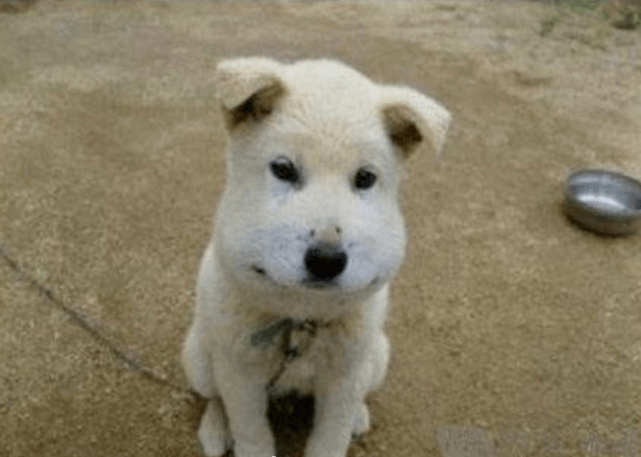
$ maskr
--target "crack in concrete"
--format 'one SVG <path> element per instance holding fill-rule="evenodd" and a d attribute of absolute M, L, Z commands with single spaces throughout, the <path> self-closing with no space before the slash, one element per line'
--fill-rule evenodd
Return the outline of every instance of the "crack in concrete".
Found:
<path fill-rule="evenodd" d="M 110 340 L 105 337 L 83 317 L 80 312 L 67 305 L 55 295 L 54 291 L 41 283 L 27 272 L 9 253 L 3 242 L 0 242 L 0 256 L 13 272 L 15 273 L 19 280 L 27 284 L 31 289 L 36 291 L 40 296 L 48 302 L 56 307 L 68 316 L 72 322 L 84 330 L 98 343 L 110 351 L 115 358 L 131 370 L 140 374 L 144 377 L 158 384 L 172 389 L 178 391 L 191 394 L 190 390 L 166 380 L 151 369 L 125 355 L 123 351 L 117 348 Z"/>

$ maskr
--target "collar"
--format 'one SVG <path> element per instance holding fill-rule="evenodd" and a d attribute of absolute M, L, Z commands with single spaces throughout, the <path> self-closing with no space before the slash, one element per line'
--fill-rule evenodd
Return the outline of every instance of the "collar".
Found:
<path fill-rule="evenodd" d="M 281 334 L 283 335 L 280 350 L 283 356 L 277 371 L 268 382 L 266 386 L 267 391 L 271 390 L 285 370 L 288 363 L 303 355 L 303 354 L 311 345 L 319 327 L 326 328 L 332 325 L 332 321 L 321 322 L 317 320 L 308 319 L 302 320 L 298 320 L 291 318 L 284 318 L 266 326 L 252 334 L 250 338 L 251 346 L 260 350 L 264 350 L 273 345 L 275 341 Z"/>
<path fill-rule="evenodd" d="M 282 333 L 284 336 L 284 348 L 287 349 L 291 339 L 292 332 L 302 332 L 307 334 L 312 337 L 316 335 L 316 332 L 319 327 L 330 327 L 331 321 L 321 323 L 320 321 L 311 319 L 299 320 L 291 318 L 283 318 L 266 326 L 252 334 L 250 341 L 252 346 L 260 350 L 264 350 L 273 345 L 278 336 Z"/>

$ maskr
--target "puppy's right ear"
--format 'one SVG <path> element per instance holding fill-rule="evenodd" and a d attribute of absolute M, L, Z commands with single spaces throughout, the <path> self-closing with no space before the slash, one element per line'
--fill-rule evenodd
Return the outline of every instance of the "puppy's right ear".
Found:
<path fill-rule="evenodd" d="M 238 125 L 250 120 L 259 121 L 271 113 L 277 102 L 286 91 L 281 76 L 281 64 L 270 59 L 255 57 L 253 58 L 242 58 L 222 61 L 217 66 L 215 76 L 215 82 L 218 99 L 221 101 L 227 126 L 231 130 Z"/>

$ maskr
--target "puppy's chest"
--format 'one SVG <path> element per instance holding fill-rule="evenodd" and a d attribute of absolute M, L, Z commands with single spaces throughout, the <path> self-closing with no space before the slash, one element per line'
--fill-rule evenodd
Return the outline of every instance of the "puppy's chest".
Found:
<path fill-rule="evenodd" d="M 341 376 L 350 356 L 350 348 L 343 339 L 333 338 L 331 332 L 320 330 L 314 335 L 298 331 L 292 331 L 290 337 L 281 347 L 280 352 L 277 356 L 278 362 L 272 369 L 273 373 L 270 380 L 276 390 L 297 390 L 303 393 L 311 393 L 315 382 L 327 376 Z"/>
<path fill-rule="evenodd" d="M 357 345 L 345 334 L 344 329 L 334 326 L 329 326 L 308 322 L 296 323 L 290 322 L 267 327 L 252 335 L 252 358 L 258 362 L 264 375 L 269 379 L 269 386 L 277 390 L 297 390 L 304 393 L 312 391 L 314 383 L 324 376 L 341 376 L 353 357 Z"/>

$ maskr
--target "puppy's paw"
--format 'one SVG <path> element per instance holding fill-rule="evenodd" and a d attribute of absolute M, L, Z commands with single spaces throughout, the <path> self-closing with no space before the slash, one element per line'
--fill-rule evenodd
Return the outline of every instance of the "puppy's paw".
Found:
<path fill-rule="evenodd" d="M 227 431 L 215 430 L 208 429 L 208 427 L 201 423 L 198 432 L 198 438 L 202 452 L 202 455 L 206 457 L 220 457 L 232 448 L 232 441 L 231 437 Z"/>
<path fill-rule="evenodd" d="M 369 412 L 367 406 L 362 402 L 357 409 L 353 417 L 352 432 L 352 438 L 357 439 L 369 431 L 370 427 L 370 417 Z"/>
<path fill-rule="evenodd" d="M 201 420 L 198 432 L 198 437 L 203 454 L 207 457 L 217 457 L 221 456 L 232 447 L 232 439 L 228 428 L 225 423 L 224 415 L 220 399 L 215 398 L 209 401 L 206 411 Z"/>

